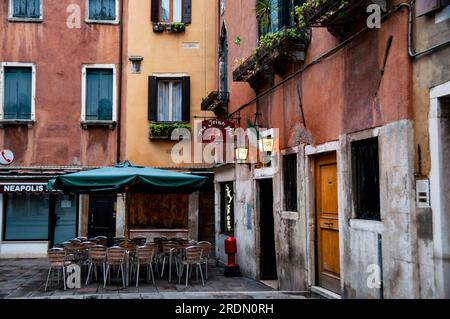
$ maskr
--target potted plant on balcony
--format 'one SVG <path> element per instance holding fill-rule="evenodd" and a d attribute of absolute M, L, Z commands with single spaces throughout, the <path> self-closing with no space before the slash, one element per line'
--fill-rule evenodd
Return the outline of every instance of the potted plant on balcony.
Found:
<path fill-rule="evenodd" d="M 186 123 L 151 123 L 149 126 L 149 137 L 150 139 L 161 140 L 170 140 L 173 132 L 176 129 L 186 129 L 190 130 L 190 125 Z"/>
<path fill-rule="evenodd" d="M 180 33 L 185 31 L 186 26 L 185 23 L 175 22 L 176 23 L 172 23 L 171 27 L 171 31 L 176 33 Z"/>
<path fill-rule="evenodd" d="M 165 29 L 165 25 L 162 23 L 153 23 L 153 31 L 157 33 L 161 33 L 164 32 Z"/>

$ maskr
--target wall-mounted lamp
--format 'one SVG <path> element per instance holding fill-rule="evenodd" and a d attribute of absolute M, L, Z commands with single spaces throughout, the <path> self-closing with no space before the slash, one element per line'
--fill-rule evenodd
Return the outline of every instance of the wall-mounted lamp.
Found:
<path fill-rule="evenodd" d="M 260 140 L 260 149 L 262 152 L 271 153 L 273 152 L 274 143 L 274 139 L 271 137 L 266 137 L 261 139 Z"/>
<path fill-rule="evenodd" d="M 129 59 L 131 63 L 131 72 L 137 74 L 135 73 L 140 73 L 141 69 L 141 64 L 143 60 L 143 57 L 141 56 L 130 56 Z"/>
<path fill-rule="evenodd" d="M 236 154 L 236 159 L 238 163 L 246 163 L 248 157 L 249 151 L 249 149 L 245 147 L 239 147 L 235 149 Z"/>

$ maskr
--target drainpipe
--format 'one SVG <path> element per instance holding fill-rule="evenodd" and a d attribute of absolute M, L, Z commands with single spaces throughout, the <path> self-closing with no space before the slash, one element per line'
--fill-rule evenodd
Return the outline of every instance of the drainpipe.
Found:
<path fill-rule="evenodd" d="M 415 4 L 415 0 L 410 3 L 402 3 L 397 6 L 397 8 L 405 7 L 408 11 L 408 53 L 411 58 L 417 58 L 429 54 L 438 49 L 446 46 L 450 44 L 450 40 L 444 42 L 433 46 L 420 52 L 416 52 L 414 48 L 413 34 L 414 34 L 413 24 L 414 20 L 414 12 L 413 7 Z"/>
<path fill-rule="evenodd" d="M 119 163 L 121 162 L 121 152 L 122 136 L 121 132 L 122 126 L 122 98 L 123 76 L 123 46 L 124 24 L 124 2 L 127 0 L 120 0 L 120 20 L 119 49 L 119 63 L 118 70 L 119 68 L 118 91 L 118 106 L 117 129 L 117 143 L 116 162 Z"/>

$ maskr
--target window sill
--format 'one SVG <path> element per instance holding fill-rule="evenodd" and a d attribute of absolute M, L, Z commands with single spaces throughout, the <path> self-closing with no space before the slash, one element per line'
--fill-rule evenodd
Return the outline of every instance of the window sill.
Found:
<path fill-rule="evenodd" d="M 41 23 L 43 22 L 43 18 L 25 18 L 13 17 L 9 17 L 8 20 L 10 22 L 19 22 L 36 23 Z"/>
<path fill-rule="evenodd" d="M 35 122 L 34 120 L 0 120 L 0 128 L 4 128 L 6 126 L 28 126 L 26 127 L 31 128 L 34 126 Z"/>
<path fill-rule="evenodd" d="M 88 24 L 98 24 L 113 25 L 117 25 L 121 22 L 118 20 L 94 20 L 88 19 L 84 21 Z"/>
<path fill-rule="evenodd" d="M 364 231 L 368 231 L 377 233 L 382 234 L 384 230 L 384 226 L 382 222 L 380 221 L 372 220 L 352 219 L 350 221 L 350 228 Z"/>
<path fill-rule="evenodd" d="M 88 130 L 91 127 L 106 127 L 110 130 L 114 130 L 117 124 L 116 121 L 83 121 L 82 120 L 81 125 L 84 130 Z"/>
<path fill-rule="evenodd" d="M 171 136 L 158 136 L 152 135 L 150 132 L 149 135 L 149 140 L 154 140 L 171 141 L 175 141 L 173 142 L 179 141 L 182 139 L 180 138 L 176 139 L 172 139 Z"/>

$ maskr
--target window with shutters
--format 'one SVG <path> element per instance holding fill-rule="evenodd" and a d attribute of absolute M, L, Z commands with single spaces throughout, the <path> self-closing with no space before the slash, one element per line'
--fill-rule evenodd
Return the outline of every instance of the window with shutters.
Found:
<path fill-rule="evenodd" d="M 117 13 L 118 9 L 118 0 L 88 0 L 87 13 L 87 22 L 100 22 L 113 23 L 118 21 L 118 17 Z"/>
<path fill-rule="evenodd" d="M 283 157 L 283 174 L 284 196 L 284 202 L 285 210 L 294 212 L 297 211 L 297 166 L 297 154 L 290 154 Z"/>
<path fill-rule="evenodd" d="M 42 0 L 9 0 L 9 18 L 13 20 L 42 20 Z"/>
<path fill-rule="evenodd" d="M 352 143 L 352 161 L 353 183 L 354 205 L 356 214 L 356 218 L 368 220 L 380 220 L 380 195 L 379 172 L 378 138 L 371 138 L 365 140 L 357 141 Z"/>
<path fill-rule="evenodd" d="M 152 13 L 151 11 L 152 18 L 152 22 L 156 23 L 160 22 L 167 23 L 191 23 L 191 0 L 152 0 Z"/>
<path fill-rule="evenodd" d="M 0 70 L 1 72 L 1 97 L 0 120 L 3 121 L 33 121 L 35 118 L 34 114 L 35 104 L 35 68 L 33 64 L 17 63 L 3 63 Z"/>
<path fill-rule="evenodd" d="M 178 77 L 156 76 L 151 76 L 149 79 L 149 120 L 153 122 L 190 122 L 190 78 L 186 76 Z"/>
<path fill-rule="evenodd" d="M 89 65 L 87 66 L 83 66 L 83 76 L 82 89 L 83 93 L 82 120 L 84 122 L 112 122 L 116 120 L 116 76 L 115 65 Z"/>

